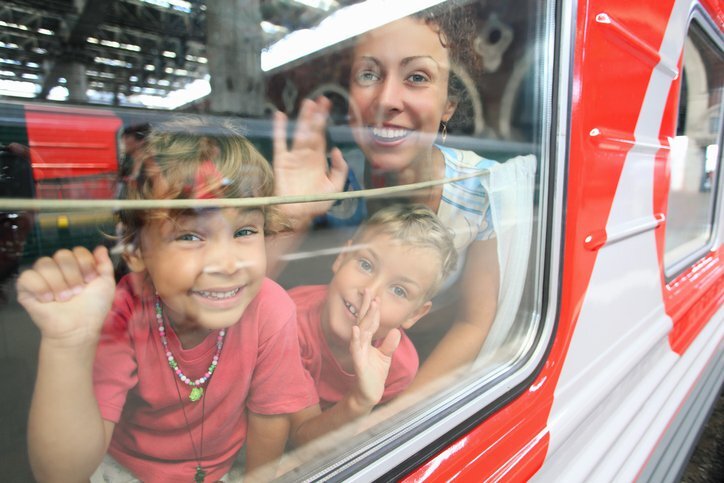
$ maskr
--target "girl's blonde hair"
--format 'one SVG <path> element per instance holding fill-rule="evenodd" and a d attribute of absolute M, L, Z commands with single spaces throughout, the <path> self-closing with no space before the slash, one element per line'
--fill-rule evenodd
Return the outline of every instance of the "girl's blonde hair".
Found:
<path fill-rule="evenodd" d="M 444 280 L 450 275 L 457 265 L 458 257 L 452 232 L 445 226 L 431 209 L 421 204 L 395 204 L 383 208 L 376 212 L 359 227 L 352 240 L 354 244 L 361 243 L 366 236 L 384 234 L 406 245 L 418 248 L 426 248 L 434 250 L 440 257 L 440 272 L 435 283 L 428 290 L 426 294 L 427 298 L 431 298 L 437 291 Z"/>
<path fill-rule="evenodd" d="M 178 119 L 153 126 L 146 139 L 144 148 L 138 157 L 141 167 L 136 178 L 128 183 L 125 198 L 131 200 L 152 200 L 265 197 L 273 194 L 273 174 L 270 164 L 238 129 L 227 121 L 212 121 L 195 116 Z M 142 227 L 151 220 L 160 216 L 168 217 L 190 212 L 193 208 L 181 210 L 147 210 L 123 209 L 118 214 L 123 227 L 122 242 L 133 246 Z M 273 232 L 281 225 L 278 212 L 272 207 L 265 206 L 259 208 L 265 215 L 265 232 Z"/>

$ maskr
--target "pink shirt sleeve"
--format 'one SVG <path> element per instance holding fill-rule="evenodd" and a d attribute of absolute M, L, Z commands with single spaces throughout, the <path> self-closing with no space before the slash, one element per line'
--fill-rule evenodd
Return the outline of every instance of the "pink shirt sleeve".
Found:
<path fill-rule="evenodd" d="M 298 342 L 296 312 L 293 302 L 282 288 L 270 280 L 266 280 L 259 302 L 255 307 L 259 328 L 259 338 L 257 358 L 252 379 L 247 405 L 250 411 L 260 414 L 280 414 L 296 412 L 317 403 L 318 399 L 313 381 L 302 365 Z"/>
<path fill-rule="evenodd" d="M 128 391 L 137 384 L 137 368 L 133 345 L 131 341 L 130 328 L 132 317 L 141 315 L 137 301 L 133 296 L 130 284 L 130 277 L 126 277 L 118 285 L 110 312 L 104 323 L 96 353 L 93 371 L 94 392 L 99 405 L 102 418 L 115 423 L 119 422 L 123 408 L 125 404 Z"/>

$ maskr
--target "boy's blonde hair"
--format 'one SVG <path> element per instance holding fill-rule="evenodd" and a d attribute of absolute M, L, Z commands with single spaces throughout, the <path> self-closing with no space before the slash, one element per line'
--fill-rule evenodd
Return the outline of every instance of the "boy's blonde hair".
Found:
<path fill-rule="evenodd" d="M 361 225 L 352 239 L 353 244 L 360 243 L 366 236 L 384 234 L 411 247 L 432 249 L 438 253 L 441 265 L 439 275 L 436 280 L 426 293 L 428 300 L 436 293 L 442 283 L 456 267 L 458 258 L 452 232 L 442 224 L 437 215 L 426 206 L 418 204 L 395 204 L 379 210 Z"/>
<path fill-rule="evenodd" d="M 194 116 L 183 118 L 152 126 L 144 147 L 139 156 L 142 165 L 137 177 L 128 184 L 125 199 L 134 200 L 152 200 L 265 197 L 273 194 L 273 174 L 270 164 L 244 136 L 229 121 L 217 122 Z M 118 214 L 123 226 L 122 240 L 125 244 L 134 245 L 141 228 L 149 221 L 161 215 L 159 210 L 122 209 Z M 274 231 L 279 223 L 278 215 L 275 209 L 267 206 L 259 208 L 265 215 L 265 232 Z M 193 208 L 164 211 L 162 216 L 174 216 L 190 212 Z"/>

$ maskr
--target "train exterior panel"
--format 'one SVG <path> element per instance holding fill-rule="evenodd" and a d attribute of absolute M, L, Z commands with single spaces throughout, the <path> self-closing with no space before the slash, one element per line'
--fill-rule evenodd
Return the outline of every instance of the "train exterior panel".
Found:
<path fill-rule="evenodd" d="M 681 422 L 703 424 L 724 380 L 722 342 L 724 335 L 724 265 L 721 258 L 723 228 L 717 218 L 711 248 L 686 270 L 672 276 L 665 273 L 664 238 L 670 179 L 670 141 L 675 135 L 684 42 L 695 8 L 703 8 L 717 23 L 720 40 L 724 19 L 721 2 L 632 2 L 603 0 L 568 5 L 576 27 L 572 34 L 570 125 L 566 177 L 561 267 L 560 307 L 551 349 L 542 362 L 541 371 L 520 396 L 408 475 L 405 481 L 635 481 L 676 481 L 699 431 Z M 716 210 L 721 217 L 722 201 L 718 198 Z"/>

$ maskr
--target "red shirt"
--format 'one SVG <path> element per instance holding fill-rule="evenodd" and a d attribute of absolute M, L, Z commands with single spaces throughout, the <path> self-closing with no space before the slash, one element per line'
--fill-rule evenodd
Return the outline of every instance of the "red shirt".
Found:
<path fill-rule="evenodd" d="M 355 382 L 355 375 L 347 372 L 340 366 L 331 351 L 324 336 L 321 325 L 321 315 L 327 294 L 327 285 L 299 286 L 288 292 L 297 307 L 299 344 L 303 364 L 314 380 L 322 408 L 325 409 L 342 399 L 345 394 L 349 392 Z M 414 380 L 419 364 L 418 355 L 412 342 L 403 331 L 400 342 L 393 355 L 381 403 L 388 401 L 403 391 Z"/>
<path fill-rule="evenodd" d="M 108 453 L 143 481 L 165 482 L 192 481 L 197 463 L 191 437 L 199 455 L 203 444 L 202 465 L 207 473 L 207 481 L 217 481 L 228 471 L 245 440 L 247 427 L 247 410 L 261 414 L 293 413 L 318 402 L 313 384 L 300 362 L 294 305 L 281 287 L 267 278 L 239 322 L 228 329 L 218 364 L 200 402 L 189 402 L 190 387 L 177 380 L 184 406 L 180 403 L 174 374 L 168 364 L 157 328 L 153 293 L 147 286 L 140 296 L 134 293 L 131 282 L 137 275 L 129 275 L 119 282 L 110 315 L 105 322 L 94 365 L 94 390 L 103 418 L 116 424 Z M 184 351 L 175 333 L 167 327 L 167 340 L 182 371 L 194 380 L 206 372 L 214 355 L 217 332 L 213 332 L 200 345 Z M 200 436 L 203 418 L 203 441 Z"/>

